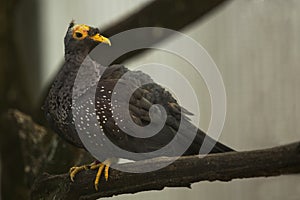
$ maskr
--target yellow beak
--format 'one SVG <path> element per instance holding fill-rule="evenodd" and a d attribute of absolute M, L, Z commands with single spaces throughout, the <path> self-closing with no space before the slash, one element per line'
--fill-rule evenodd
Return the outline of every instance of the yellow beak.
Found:
<path fill-rule="evenodd" d="M 109 44 L 107 45 L 111 46 L 111 43 L 109 39 L 103 36 L 98 33 L 98 34 L 95 35 L 90 38 L 93 39 L 95 41 L 102 43 Z"/>

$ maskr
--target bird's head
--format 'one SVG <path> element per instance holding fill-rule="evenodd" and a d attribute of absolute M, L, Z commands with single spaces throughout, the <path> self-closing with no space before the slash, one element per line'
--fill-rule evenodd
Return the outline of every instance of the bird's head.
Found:
<path fill-rule="evenodd" d="M 75 24 L 73 20 L 69 26 L 66 35 L 64 39 L 65 47 L 65 55 L 73 55 L 84 56 L 84 57 L 94 48 L 99 44 L 102 43 L 108 44 L 110 46 L 111 44 L 109 39 L 101 35 L 99 29 L 83 24 Z"/>

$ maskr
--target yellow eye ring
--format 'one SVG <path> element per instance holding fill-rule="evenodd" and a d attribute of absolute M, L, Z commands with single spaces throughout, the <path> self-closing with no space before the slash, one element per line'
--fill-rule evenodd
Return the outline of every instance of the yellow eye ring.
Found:
<path fill-rule="evenodd" d="M 88 26 L 84 25 L 77 25 L 75 26 L 74 26 L 73 30 L 73 34 L 72 34 L 74 39 L 81 40 L 82 40 L 88 36 L 88 32 L 90 28 Z"/>

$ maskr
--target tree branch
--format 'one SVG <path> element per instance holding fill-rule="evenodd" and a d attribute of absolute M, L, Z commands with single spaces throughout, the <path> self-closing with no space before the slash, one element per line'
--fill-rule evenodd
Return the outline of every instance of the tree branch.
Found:
<path fill-rule="evenodd" d="M 103 34 L 110 36 L 121 32 L 129 29 L 141 27 L 150 26 L 162 27 L 171 29 L 176 30 L 183 28 L 196 20 L 201 19 L 206 15 L 210 13 L 211 15 L 211 11 L 221 5 L 225 2 L 230 0 L 183 0 L 157 0 L 148 4 L 139 10 L 134 13 L 131 13 L 127 18 L 123 18 L 109 27 L 103 31 Z M 172 9 L 169 9 L 171 5 Z"/>
<path fill-rule="evenodd" d="M 300 142 L 263 150 L 259 150 L 244 152 L 236 152 L 220 154 L 208 155 L 204 157 L 195 156 L 181 157 L 169 166 L 157 171 L 141 174 L 132 174 L 110 169 L 110 177 L 108 182 L 101 178 L 99 191 L 94 190 L 93 182 L 97 171 L 90 170 L 77 174 L 74 184 L 70 181 L 68 174 L 56 175 L 45 174 L 36 181 L 32 189 L 32 199 L 53 199 L 54 195 L 58 199 L 96 199 L 102 197 L 110 197 L 115 195 L 153 190 L 161 190 L 165 187 L 190 187 L 192 183 L 203 181 L 228 181 L 238 178 L 246 178 L 276 176 L 286 174 L 300 173 Z M 173 158 L 157 158 L 149 160 L 123 164 L 127 169 L 142 168 L 148 168 L 154 165 L 161 165 Z"/>
<path fill-rule="evenodd" d="M 170 29 L 175 30 L 179 30 L 185 27 L 198 20 L 202 19 L 209 14 L 212 14 L 212 11 L 219 7 L 230 0 L 162 0 L 157 0 L 148 4 L 144 7 L 134 13 L 131 13 L 127 18 L 123 18 L 118 21 L 105 29 L 102 34 L 106 36 L 111 36 L 122 32 L 131 29 L 142 27 L 161 27 Z M 117 59 L 114 63 L 121 63 L 147 50 L 140 50 L 131 52 Z M 153 34 L 153 38 L 147 40 L 153 45 L 160 42 L 171 35 L 164 35 L 164 34 L 160 36 L 154 35 Z M 172 9 L 169 9 L 171 5 Z"/>

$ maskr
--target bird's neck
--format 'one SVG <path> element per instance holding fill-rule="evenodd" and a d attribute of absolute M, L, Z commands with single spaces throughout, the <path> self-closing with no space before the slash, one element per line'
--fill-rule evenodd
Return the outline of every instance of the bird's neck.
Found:
<path fill-rule="evenodd" d="M 71 51 L 68 51 L 66 48 L 65 51 L 65 62 L 72 64 L 75 67 L 79 67 L 87 56 L 88 56 L 89 52 L 87 49 L 78 49 L 74 51 L 75 50 Z"/>

